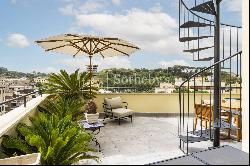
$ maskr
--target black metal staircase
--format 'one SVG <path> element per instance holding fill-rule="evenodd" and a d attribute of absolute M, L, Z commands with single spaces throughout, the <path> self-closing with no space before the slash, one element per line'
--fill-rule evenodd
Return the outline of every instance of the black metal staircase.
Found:
<path fill-rule="evenodd" d="M 237 26 L 220 23 L 220 9 L 219 7 L 221 0 L 211 0 L 207 1 L 201 0 L 194 0 L 194 7 L 188 8 L 184 1 L 185 0 L 179 0 L 179 41 L 184 44 L 184 52 L 192 55 L 194 61 L 203 62 L 210 62 L 209 67 L 205 68 L 187 79 L 179 88 L 179 105 L 180 109 L 179 128 L 180 149 L 184 152 L 188 153 L 189 149 L 189 143 L 193 143 L 205 141 L 214 141 L 214 146 L 218 146 L 220 141 L 220 131 L 227 131 L 229 136 L 233 130 L 239 133 L 242 130 L 240 126 L 236 127 L 232 125 L 232 118 L 237 114 L 237 118 L 241 118 L 241 54 L 239 40 L 241 27 Z M 240 102 L 240 108 L 236 111 L 234 111 L 232 98 L 237 95 L 233 94 L 234 90 L 238 93 L 238 99 Z M 224 99 L 226 95 L 229 99 L 229 108 L 222 107 L 222 103 L 220 101 Z M 210 20 L 199 15 L 197 13 L 207 14 L 213 16 L 215 20 Z M 227 83 L 222 85 L 221 76 L 222 71 L 227 77 Z M 200 122 L 199 130 L 196 128 L 197 124 L 197 118 Z M 201 110 L 197 110 L 196 105 L 200 105 Z M 210 77 L 209 85 L 206 79 Z M 207 110 L 202 110 L 204 104 Z M 205 98 L 209 103 L 204 103 Z M 191 119 L 195 116 L 196 121 Z M 234 37 L 232 31 L 236 32 Z M 210 42 L 210 46 L 206 45 Z"/>
<path fill-rule="evenodd" d="M 214 2 L 211 0 L 210 1 L 203 3 L 199 5 L 194 5 L 196 6 L 190 9 L 193 11 L 204 13 L 214 15 L 216 15 L 215 7 L 214 6 Z"/>

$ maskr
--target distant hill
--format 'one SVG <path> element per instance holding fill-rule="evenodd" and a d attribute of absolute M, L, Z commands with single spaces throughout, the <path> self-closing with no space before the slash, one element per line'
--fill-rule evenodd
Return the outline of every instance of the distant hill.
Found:
<path fill-rule="evenodd" d="M 47 74 L 38 72 L 37 73 L 35 72 L 31 73 L 27 73 L 15 71 L 10 71 L 6 68 L 2 67 L 0 67 L 0 76 L 11 77 L 15 78 L 19 78 L 26 77 L 31 79 L 35 77 L 42 76 L 47 76 Z"/>

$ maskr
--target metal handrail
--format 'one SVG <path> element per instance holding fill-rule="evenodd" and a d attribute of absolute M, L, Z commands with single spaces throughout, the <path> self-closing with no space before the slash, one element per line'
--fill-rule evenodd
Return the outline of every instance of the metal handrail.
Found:
<path fill-rule="evenodd" d="M 42 95 L 42 93 L 39 89 L 38 91 L 35 91 L 22 96 L 14 98 L 15 99 L 11 99 L 7 101 L 5 101 L 1 103 L 0 102 L 0 106 L 11 102 L 14 101 L 24 98 L 24 107 L 26 107 L 26 97 L 34 94 L 39 93 L 39 95 Z"/>
<path fill-rule="evenodd" d="M 181 90 L 182 86 L 186 83 L 188 82 L 193 78 L 207 70 L 208 70 L 221 63 L 226 61 L 227 60 L 232 58 L 238 55 L 241 55 L 242 53 L 242 51 L 239 52 L 235 54 L 220 61 L 215 63 L 215 64 L 212 65 L 204 69 L 203 69 L 199 72 L 194 74 L 188 78 L 187 79 L 187 80 L 182 83 L 179 88 L 179 90 Z M 180 91 L 178 92 L 180 93 Z"/>
<path fill-rule="evenodd" d="M 183 0 L 179 0 L 181 1 L 183 6 L 191 13 L 197 17 L 204 20 L 209 22 L 214 23 L 214 21 L 207 19 L 201 16 L 200 16 L 189 9 L 186 5 Z M 240 26 L 231 25 L 229 24 L 221 23 L 221 25 L 230 27 L 239 28 L 243 28 Z"/>

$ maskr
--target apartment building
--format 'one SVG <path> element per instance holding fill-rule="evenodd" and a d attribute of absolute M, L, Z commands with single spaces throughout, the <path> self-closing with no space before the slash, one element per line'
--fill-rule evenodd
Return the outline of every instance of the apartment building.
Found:
<path fill-rule="evenodd" d="M 47 77 L 36 77 L 35 79 L 34 77 L 34 82 L 37 83 L 46 83 L 47 81 Z"/>
<path fill-rule="evenodd" d="M 175 86 L 174 85 L 170 83 L 167 83 L 163 82 L 165 83 L 160 83 L 160 87 L 155 88 L 155 93 L 173 93 L 174 89 L 175 91 Z"/>

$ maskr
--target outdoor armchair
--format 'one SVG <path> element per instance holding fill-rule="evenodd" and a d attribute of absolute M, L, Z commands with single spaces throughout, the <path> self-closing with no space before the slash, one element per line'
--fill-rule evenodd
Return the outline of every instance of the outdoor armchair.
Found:
<path fill-rule="evenodd" d="M 134 111 L 133 111 L 130 109 L 128 109 L 128 103 L 122 101 L 121 97 L 116 97 L 114 98 L 105 98 L 104 101 L 103 105 L 104 111 L 104 118 L 118 119 L 120 125 L 121 118 L 122 119 L 130 118 L 132 124 L 132 120 Z"/>

